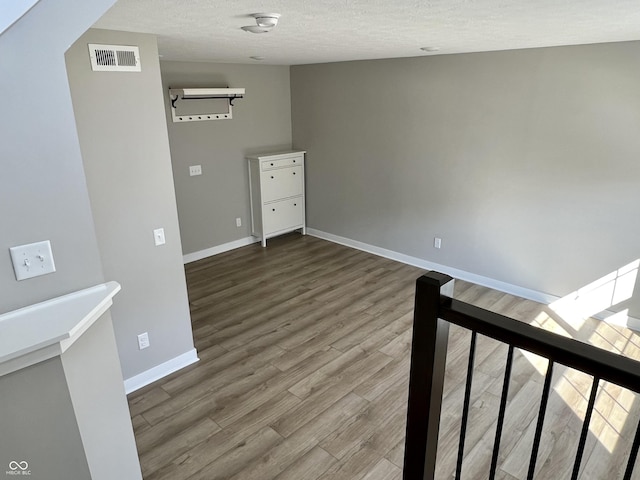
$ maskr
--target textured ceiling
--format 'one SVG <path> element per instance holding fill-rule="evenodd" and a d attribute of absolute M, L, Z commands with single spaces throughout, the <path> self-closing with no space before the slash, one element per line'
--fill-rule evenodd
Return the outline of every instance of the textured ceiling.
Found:
<path fill-rule="evenodd" d="M 640 5 L 637 0 L 387 0 L 251 0 L 120 0 L 94 26 L 100 28 L 157 34 L 160 53 L 164 60 L 199 61 L 234 63 L 258 63 L 250 56 L 265 56 L 261 63 L 286 65 L 427 55 L 419 47 L 438 46 L 440 50 L 430 55 L 636 40 L 640 39 Z M 271 32 L 264 34 L 252 34 L 239 29 L 244 25 L 255 25 L 255 20 L 248 15 L 260 12 L 274 12 L 282 15 L 278 26 Z"/>

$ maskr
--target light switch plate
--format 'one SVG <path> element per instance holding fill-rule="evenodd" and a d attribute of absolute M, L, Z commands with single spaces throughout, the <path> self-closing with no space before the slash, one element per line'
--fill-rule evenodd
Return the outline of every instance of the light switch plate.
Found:
<path fill-rule="evenodd" d="M 160 229 L 155 229 L 153 232 L 154 236 L 155 246 L 157 246 L 164 245 L 166 242 L 165 237 L 165 233 L 163 228 L 158 228 Z"/>
<path fill-rule="evenodd" d="M 19 281 L 55 272 L 56 271 L 50 242 L 49 240 L 9 248 L 16 278 Z"/>
<path fill-rule="evenodd" d="M 138 335 L 138 342 L 139 350 L 141 350 L 149 347 L 150 346 L 150 342 L 148 332 L 144 332 L 144 333 Z"/>

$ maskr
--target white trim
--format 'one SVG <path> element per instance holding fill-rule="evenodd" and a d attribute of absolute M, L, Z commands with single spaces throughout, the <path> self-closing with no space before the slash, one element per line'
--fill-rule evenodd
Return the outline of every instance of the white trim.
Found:
<path fill-rule="evenodd" d="M 547 305 L 559 300 L 561 297 L 511 284 L 465 271 L 432 262 L 416 257 L 411 256 L 329 233 L 307 227 L 307 234 L 313 236 L 393 260 L 427 270 L 435 270 L 449 275 L 453 277 L 499 291 Z M 625 326 L 636 331 L 640 331 L 640 319 L 629 316 Z M 610 311 L 604 311 L 592 317 L 603 320 L 615 313 Z"/>
<path fill-rule="evenodd" d="M 109 309 L 113 302 L 112 298 L 120 291 L 121 287 L 117 282 L 110 281 L 106 283 L 78 291 L 5 313 L 0 315 L 0 376 L 16 371 L 62 354 Z"/>
<path fill-rule="evenodd" d="M 163 363 L 134 376 L 124 381 L 125 393 L 129 394 L 166 376 L 198 361 L 197 350 L 195 348 Z"/>
<path fill-rule="evenodd" d="M 183 255 L 183 263 L 186 264 L 205 258 L 249 245 L 260 242 L 260 240 L 252 236 L 244 238 L 206 249 L 199 251 Z"/>

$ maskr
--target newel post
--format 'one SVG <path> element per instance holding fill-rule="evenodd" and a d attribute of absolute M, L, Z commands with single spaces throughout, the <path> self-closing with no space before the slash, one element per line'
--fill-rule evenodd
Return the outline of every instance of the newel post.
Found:
<path fill-rule="evenodd" d="M 447 300 L 440 295 L 451 298 L 453 294 L 454 280 L 448 275 L 431 271 L 419 278 L 416 283 L 416 288 L 409 389 L 403 477 L 404 480 L 434 480 L 438 436 L 445 371 L 449 324 L 438 318 L 441 302 Z"/>

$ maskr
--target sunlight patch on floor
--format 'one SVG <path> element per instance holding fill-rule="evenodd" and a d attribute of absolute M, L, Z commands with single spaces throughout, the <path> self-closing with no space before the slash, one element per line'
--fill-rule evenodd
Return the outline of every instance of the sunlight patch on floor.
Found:
<path fill-rule="evenodd" d="M 557 319 L 543 311 L 537 315 L 531 324 L 566 337 L 573 337 L 566 329 L 571 327 L 578 335 L 588 318 L 619 304 L 632 297 L 635 289 L 640 261 L 636 260 L 575 291 L 550 305 L 551 310 L 558 315 Z M 589 426 L 589 430 L 609 453 L 613 453 L 622 435 L 625 435 L 625 427 L 637 395 L 633 392 L 608 382 L 600 382 L 596 398 L 595 406 Z M 595 330 L 588 339 L 588 343 L 597 347 L 635 359 L 640 359 L 640 342 L 636 333 L 625 328 L 628 321 L 628 308 L 611 316 L 605 321 L 595 324 Z M 553 383 L 553 389 L 580 419 L 584 419 L 592 383 L 592 377 L 581 372 L 560 366 L 556 367 L 563 373 Z M 546 375 L 546 361 L 537 355 L 523 352 L 533 367 L 542 375 Z"/>
<path fill-rule="evenodd" d="M 581 328 L 587 318 L 604 311 L 626 300 L 630 299 L 633 295 L 640 265 L 640 258 L 616 270 L 550 304 L 550 308 L 564 319 L 570 325 L 577 330 Z M 619 317 L 618 322 L 623 320 Z"/>

